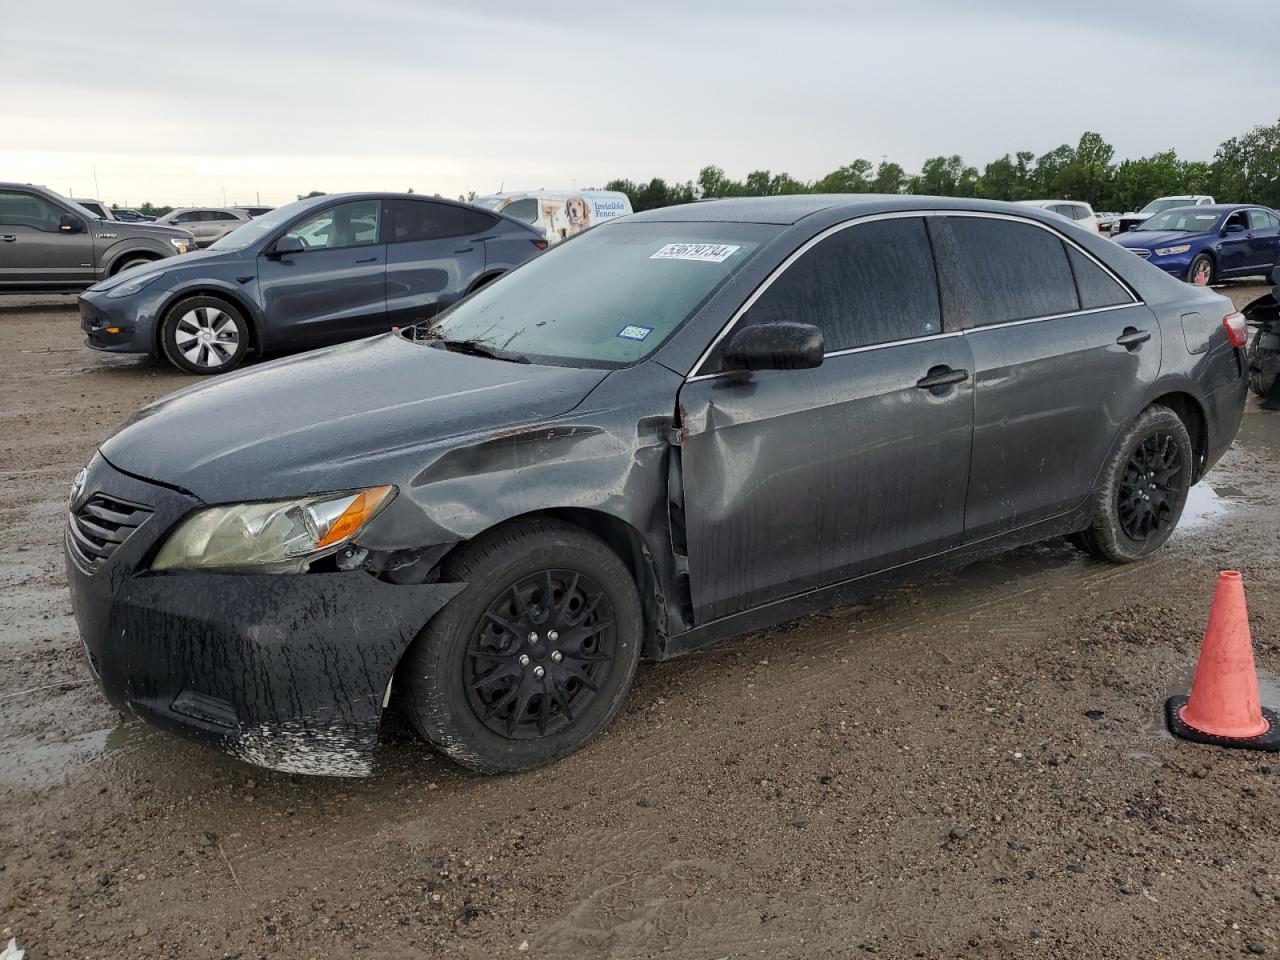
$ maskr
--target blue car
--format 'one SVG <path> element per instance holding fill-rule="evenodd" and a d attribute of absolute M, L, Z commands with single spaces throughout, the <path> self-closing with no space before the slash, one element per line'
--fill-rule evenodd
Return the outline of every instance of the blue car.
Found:
<path fill-rule="evenodd" d="M 1256 205 L 1215 205 L 1179 207 L 1157 213 L 1134 229 L 1115 238 L 1115 242 L 1176 277 L 1195 284 L 1205 285 L 1229 278 L 1268 273 L 1280 254 L 1280 216 L 1273 210 Z"/>
<path fill-rule="evenodd" d="M 80 297 L 81 323 L 89 347 L 110 352 L 145 353 L 164 358 L 188 373 L 224 373 L 239 365 L 247 354 L 315 347 L 363 337 L 426 320 L 547 247 L 544 236 L 523 222 L 469 205 L 406 194 L 347 194 L 308 198 L 250 220 L 201 251 L 124 271 L 91 287 Z"/>

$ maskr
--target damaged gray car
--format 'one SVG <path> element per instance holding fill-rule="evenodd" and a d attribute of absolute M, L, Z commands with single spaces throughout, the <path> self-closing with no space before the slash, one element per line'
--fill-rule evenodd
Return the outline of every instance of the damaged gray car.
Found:
<path fill-rule="evenodd" d="M 394 699 L 422 738 L 455 761 L 486 773 L 528 770 L 566 755 L 599 734 L 619 710 L 641 657 L 664 659 L 986 553 L 1061 534 L 1110 562 L 1136 561 L 1162 546 L 1178 522 L 1189 489 L 1231 444 L 1245 406 L 1244 321 L 1218 294 L 1180 283 L 1092 233 L 1027 207 L 951 199 L 806 196 L 715 201 L 658 210 L 602 225 L 538 257 L 425 324 L 235 373 L 157 401 L 103 445 L 73 487 L 65 542 L 72 600 L 90 666 L 108 698 L 131 713 L 259 765 L 303 773 L 355 775 L 370 773 L 382 715 Z"/>

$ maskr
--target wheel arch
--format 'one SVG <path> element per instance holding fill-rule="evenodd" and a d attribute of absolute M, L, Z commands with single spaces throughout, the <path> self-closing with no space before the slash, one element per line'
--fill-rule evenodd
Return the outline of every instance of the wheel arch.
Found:
<path fill-rule="evenodd" d="M 667 634 L 666 598 L 651 551 L 642 535 L 631 523 L 613 514 L 598 509 L 578 507 L 539 509 L 510 517 L 488 527 L 454 546 L 437 562 L 437 567 L 446 562 L 450 554 L 467 544 L 513 524 L 539 519 L 555 519 L 572 525 L 603 540 L 628 568 L 635 582 L 644 617 L 644 640 L 642 655 L 648 658 L 660 658 Z"/>
<path fill-rule="evenodd" d="M 495 269 L 483 272 L 467 289 L 466 296 L 487 285 L 508 271 L 504 269 Z"/>
<path fill-rule="evenodd" d="M 1199 480 L 1203 473 L 1208 453 L 1208 422 L 1206 413 L 1200 401 L 1191 394 L 1184 391 L 1171 391 L 1153 398 L 1143 410 L 1155 405 L 1162 405 L 1172 410 L 1184 424 L 1191 439 L 1195 456 L 1195 460 L 1192 483 Z"/>
<path fill-rule="evenodd" d="M 111 258 L 107 270 L 107 276 L 114 276 L 119 273 L 125 263 L 132 259 L 138 259 L 153 262 L 157 262 L 163 259 L 165 255 L 149 248 L 143 247 L 125 249 Z"/>
<path fill-rule="evenodd" d="M 161 339 L 163 335 L 164 320 L 174 305 L 182 300 L 198 296 L 208 296 L 225 300 L 240 311 L 248 326 L 251 346 L 256 352 L 261 353 L 264 345 L 256 313 L 250 307 L 247 299 L 237 292 L 215 285 L 201 284 L 190 288 L 185 288 L 169 295 L 157 311 L 153 334 L 153 350 L 156 356 L 162 356 Z"/>

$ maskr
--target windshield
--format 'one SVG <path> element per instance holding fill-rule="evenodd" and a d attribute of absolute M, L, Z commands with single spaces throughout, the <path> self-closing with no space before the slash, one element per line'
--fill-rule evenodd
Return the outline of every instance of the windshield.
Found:
<path fill-rule="evenodd" d="M 1143 222 L 1137 229 L 1144 231 L 1173 231 L 1201 233 L 1211 231 L 1219 218 L 1218 213 L 1206 212 L 1201 208 L 1183 207 L 1159 214 Z"/>
<path fill-rule="evenodd" d="M 241 250 L 273 232 L 304 210 L 314 207 L 314 203 L 308 200 L 285 205 L 246 222 L 228 233 L 209 246 L 209 250 Z"/>
<path fill-rule="evenodd" d="M 1150 215 L 1173 208 L 1191 205 L 1195 201 L 1191 201 L 1185 198 L 1174 198 L 1172 199 L 1166 199 L 1154 200 L 1140 210 L 1140 214 Z"/>
<path fill-rule="evenodd" d="M 613 367 L 633 363 L 652 353 L 719 285 L 740 268 L 777 229 L 757 224 L 682 222 L 618 222 L 588 230 L 532 260 L 518 270 L 470 296 L 427 326 L 423 338 L 467 342 L 506 358 L 556 364 Z"/>

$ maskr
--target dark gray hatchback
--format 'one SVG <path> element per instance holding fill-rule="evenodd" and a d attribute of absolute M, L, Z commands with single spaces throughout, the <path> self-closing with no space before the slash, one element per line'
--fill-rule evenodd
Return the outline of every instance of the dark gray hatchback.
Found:
<path fill-rule="evenodd" d="M 395 695 L 418 733 L 452 759 L 484 771 L 524 770 L 563 756 L 600 732 L 621 706 L 639 657 L 665 658 L 979 554 L 1066 533 L 1102 559 L 1131 562 L 1161 547 L 1177 524 L 1189 489 L 1231 444 L 1244 408 L 1243 320 L 1221 296 L 1180 283 L 1095 235 L 1026 207 L 925 197 L 804 197 L 710 202 L 649 212 L 598 227 L 530 262 L 426 324 L 239 373 L 162 399 L 104 444 L 73 489 L 66 550 L 73 603 L 92 668 L 110 699 L 143 717 L 267 767 L 332 775 L 369 772 L 382 711 Z"/>

